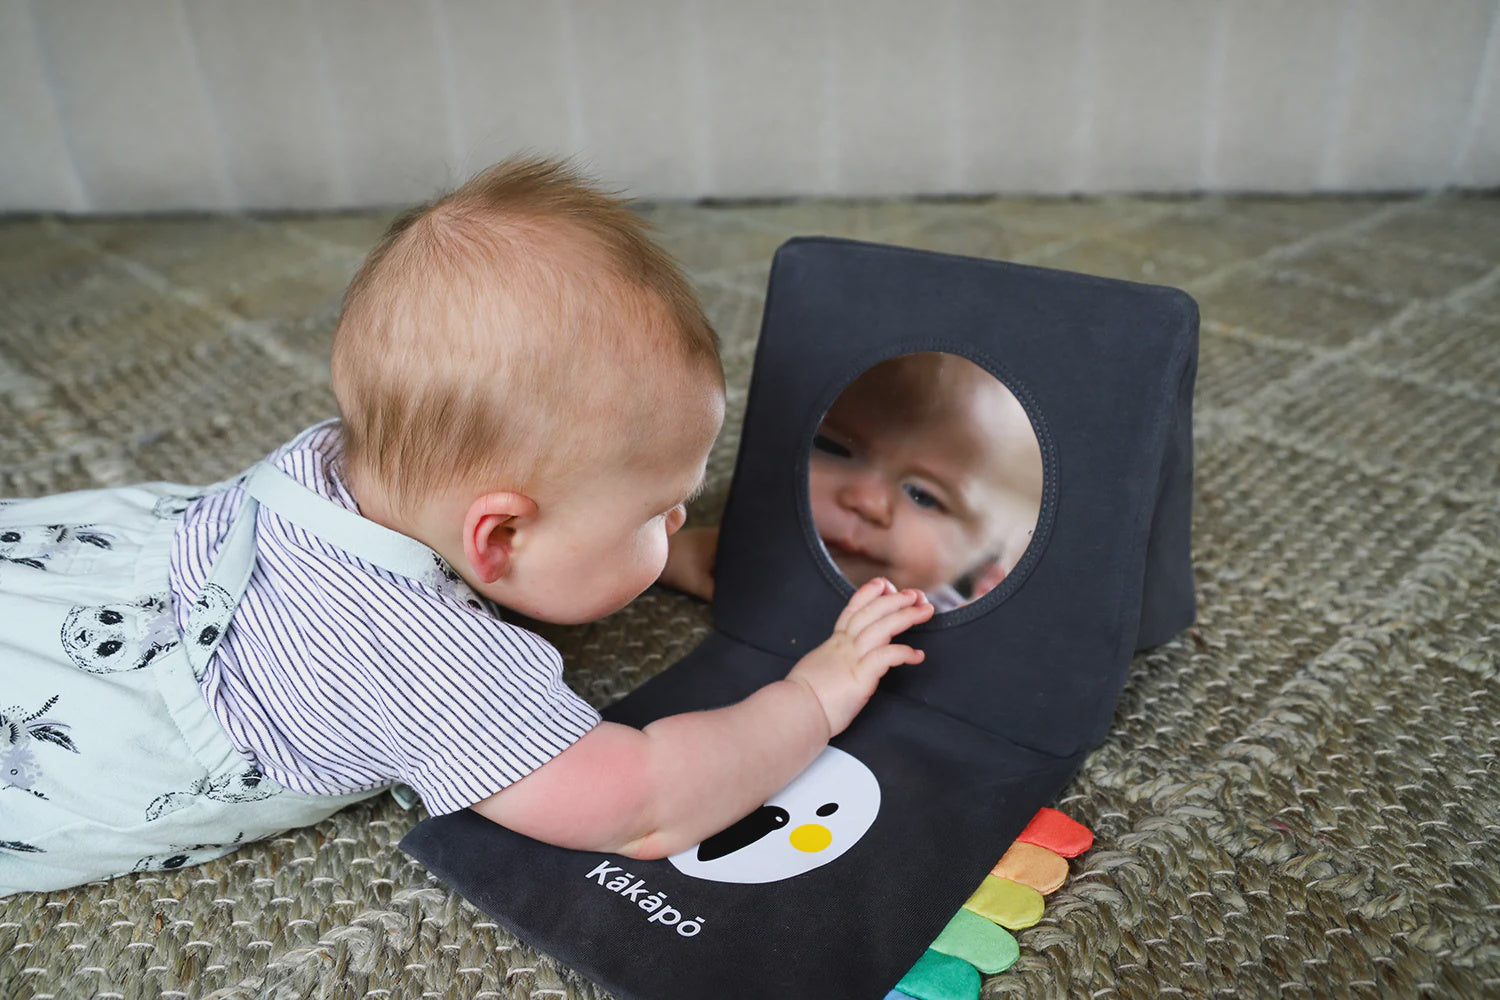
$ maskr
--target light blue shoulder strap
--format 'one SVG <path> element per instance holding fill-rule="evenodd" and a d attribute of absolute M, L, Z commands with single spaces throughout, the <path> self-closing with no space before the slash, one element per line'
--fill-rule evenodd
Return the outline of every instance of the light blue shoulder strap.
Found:
<path fill-rule="evenodd" d="M 439 572 L 441 557 L 426 545 L 364 517 L 318 494 L 268 462 L 261 462 L 251 470 L 244 486 L 249 495 L 272 511 L 324 541 L 368 562 L 397 574 L 427 581 Z"/>
<path fill-rule="evenodd" d="M 378 567 L 435 586 L 442 586 L 444 560 L 434 551 L 416 540 L 363 517 L 316 493 L 265 460 L 251 469 L 240 484 L 246 495 L 187 620 L 184 647 L 196 677 L 202 677 L 246 588 L 256 562 L 256 515 L 261 504 L 322 540 Z"/>
<path fill-rule="evenodd" d="M 255 565 L 255 522 L 258 503 L 247 494 L 215 558 L 205 582 L 188 617 L 182 644 L 196 680 L 202 678 L 209 662 L 222 639 Z"/>

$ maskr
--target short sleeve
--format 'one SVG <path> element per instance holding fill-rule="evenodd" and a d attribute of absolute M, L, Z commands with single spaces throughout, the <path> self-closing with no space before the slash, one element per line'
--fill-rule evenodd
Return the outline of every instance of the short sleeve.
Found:
<path fill-rule="evenodd" d="M 263 557 L 256 574 L 268 577 L 245 595 L 251 605 L 274 593 L 274 607 L 255 609 L 244 620 L 264 623 L 274 614 L 283 620 L 260 636 L 240 635 L 236 651 L 259 661 L 273 659 L 302 665 L 256 695 L 282 703 L 263 716 L 276 719 L 278 734 L 257 734 L 257 752 L 267 773 L 294 790 L 334 794 L 399 781 L 412 786 L 432 814 L 450 813 L 481 801 L 556 757 L 599 723 L 599 713 L 565 684 L 559 651 L 534 633 L 430 587 L 370 566 L 360 566 L 302 549 L 289 566 Z"/>

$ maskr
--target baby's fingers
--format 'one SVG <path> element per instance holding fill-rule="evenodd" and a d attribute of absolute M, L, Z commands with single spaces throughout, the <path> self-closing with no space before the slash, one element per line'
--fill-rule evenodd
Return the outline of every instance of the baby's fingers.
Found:
<path fill-rule="evenodd" d="M 914 603 L 889 609 L 884 613 L 867 621 L 857 630 L 851 631 L 856 650 L 861 656 L 890 642 L 893 638 L 906 630 L 930 619 L 935 611 L 933 607 L 923 596 L 917 595 Z"/>
<path fill-rule="evenodd" d="M 860 663 L 865 670 L 873 670 L 875 678 L 881 677 L 890 670 L 898 666 L 920 664 L 925 658 L 925 652 L 903 644 L 887 643 L 870 652 L 863 654 Z"/>
<path fill-rule="evenodd" d="M 835 623 L 835 631 L 852 631 L 851 622 L 874 602 L 884 596 L 896 593 L 895 587 L 883 577 L 875 577 L 859 587 L 851 597 Z"/>
<path fill-rule="evenodd" d="M 926 602 L 925 594 L 913 589 L 898 591 L 892 591 L 881 594 L 857 608 L 851 607 L 843 622 L 837 629 L 852 635 L 857 635 L 872 624 L 901 609 Z"/>

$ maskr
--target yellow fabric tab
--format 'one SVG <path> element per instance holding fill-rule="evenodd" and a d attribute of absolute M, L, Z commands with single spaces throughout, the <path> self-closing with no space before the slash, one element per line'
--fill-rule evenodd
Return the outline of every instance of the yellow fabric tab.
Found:
<path fill-rule="evenodd" d="M 1044 902 L 1042 894 L 1033 888 L 1011 880 L 990 875 L 986 877 L 979 888 L 964 905 L 965 908 L 1011 930 L 1023 929 L 1034 925 L 1039 921 L 1044 911 Z"/>

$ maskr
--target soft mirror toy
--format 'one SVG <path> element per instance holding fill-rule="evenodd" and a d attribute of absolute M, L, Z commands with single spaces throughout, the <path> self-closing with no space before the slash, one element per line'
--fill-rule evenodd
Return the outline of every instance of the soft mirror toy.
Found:
<path fill-rule="evenodd" d="M 883 572 L 897 560 L 875 542 L 827 519 L 826 461 L 879 466 L 876 432 L 849 416 L 882 393 L 913 427 L 980 413 L 999 425 L 957 427 L 990 449 L 936 470 L 942 441 L 906 450 L 924 473 L 891 475 L 906 498 L 967 511 L 980 526 L 929 541 L 955 550 L 921 585 L 948 595 L 941 613 L 903 639 L 927 652 L 923 665 L 892 672 L 855 723 L 791 785 L 743 820 L 681 855 L 650 863 L 534 843 L 464 811 L 423 821 L 401 843 L 404 850 L 519 937 L 630 1000 L 782 998 L 880 1000 L 908 974 L 1039 810 L 1053 800 L 1106 731 L 1133 652 L 1173 637 L 1195 613 L 1189 546 L 1192 459 L 1191 408 L 1197 349 L 1197 306 L 1180 291 L 1039 268 L 833 239 L 791 240 L 775 256 L 732 488 L 723 518 L 716 568 L 715 629 L 692 653 L 604 712 L 615 721 L 640 726 L 663 715 L 730 704 L 785 673 L 802 653 L 820 642 L 861 575 Z M 923 373 L 954 380 L 939 394 L 920 381 Z M 955 412 L 933 414 L 917 404 L 924 393 Z"/>

